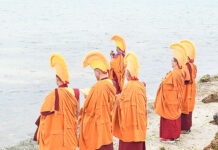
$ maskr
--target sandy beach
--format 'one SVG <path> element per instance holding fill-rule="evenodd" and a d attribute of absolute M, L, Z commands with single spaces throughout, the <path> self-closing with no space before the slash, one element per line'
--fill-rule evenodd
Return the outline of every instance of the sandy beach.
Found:
<path fill-rule="evenodd" d="M 152 108 L 152 103 L 148 103 L 148 126 L 147 130 L 146 149 L 149 150 L 157 150 L 165 148 L 165 150 L 201 150 L 207 146 L 210 143 L 218 129 L 217 125 L 216 125 L 209 123 L 209 122 L 213 120 L 213 116 L 217 111 L 218 113 L 218 103 L 206 103 L 201 102 L 201 100 L 210 94 L 211 94 L 218 91 L 218 79 L 213 79 L 212 81 L 204 83 L 198 83 L 197 90 L 197 95 L 195 109 L 193 115 L 193 125 L 191 129 L 191 133 L 189 134 L 181 134 L 179 141 L 175 143 L 164 143 L 160 142 L 159 137 L 159 122 L 160 116 L 156 115 Z M 35 150 L 38 148 L 36 143 L 30 139 L 12 147 L 6 148 L 4 149 L 9 150 Z M 114 137 L 114 150 L 118 150 L 118 139 Z"/>

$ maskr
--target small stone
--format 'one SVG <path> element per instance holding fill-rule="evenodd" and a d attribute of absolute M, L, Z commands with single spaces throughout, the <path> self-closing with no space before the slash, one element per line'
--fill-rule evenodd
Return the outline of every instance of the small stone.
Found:
<path fill-rule="evenodd" d="M 165 150 L 165 147 L 160 147 L 160 150 Z"/>
<path fill-rule="evenodd" d="M 213 117 L 213 118 L 215 122 L 215 124 L 217 124 L 218 126 L 218 113 L 216 113 Z"/>

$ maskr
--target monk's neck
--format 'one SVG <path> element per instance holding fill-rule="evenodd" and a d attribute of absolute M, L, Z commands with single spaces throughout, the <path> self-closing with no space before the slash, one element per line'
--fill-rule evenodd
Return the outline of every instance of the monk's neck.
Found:
<path fill-rule="evenodd" d="M 68 87 L 68 85 L 67 84 L 63 84 L 58 86 L 59 88 Z"/>
<path fill-rule="evenodd" d="M 135 77 L 128 79 L 128 81 L 136 81 L 140 80 L 136 77 Z"/>

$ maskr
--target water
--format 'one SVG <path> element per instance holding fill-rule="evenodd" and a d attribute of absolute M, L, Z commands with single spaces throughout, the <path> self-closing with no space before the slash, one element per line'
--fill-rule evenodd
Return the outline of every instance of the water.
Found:
<path fill-rule="evenodd" d="M 170 69 L 172 53 L 168 47 L 173 42 L 188 38 L 196 43 L 197 53 L 196 63 L 198 67 L 198 78 L 206 73 L 213 74 L 218 73 L 217 67 L 218 45 L 218 5 L 217 0 L 203 1 L 205 0 L 140 0 L 136 1 L 126 0 L 117 1 L 117 0 L 104 1 L 98 0 L 83 0 L 79 1 L 75 0 L 24 0 L 20 1 L 12 0 L 0 0 L 0 99 L 0 146 L 12 145 L 24 139 L 32 137 L 35 127 L 34 123 L 39 113 L 40 106 L 48 92 L 55 88 L 55 71 L 49 67 L 49 57 L 52 52 L 58 52 L 64 55 L 69 66 L 71 81 L 70 87 L 86 88 L 91 86 L 95 82 L 93 73 L 91 69 L 82 69 L 82 62 L 83 58 L 88 51 L 96 49 L 100 50 L 109 58 L 110 50 L 114 49 L 114 43 L 109 39 L 113 34 L 117 33 L 121 35 L 125 38 L 127 45 L 127 50 L 131 50 L 138 54 L 140 65 L 140 79 L 147 83 L 147 94 L 150 99 L 154 99 L 158 85 L 165 74 Z"/>

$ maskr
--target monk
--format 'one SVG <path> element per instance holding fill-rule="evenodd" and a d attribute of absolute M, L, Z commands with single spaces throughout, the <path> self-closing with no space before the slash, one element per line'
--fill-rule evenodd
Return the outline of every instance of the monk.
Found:
<path fill-rule="evenodd" d="M 124 84 L 125 78 L 125 67 L 124 60 L 126 45 L 124 40 L 121 36 L 117 35 L 114 35 L 111 39 L 115 41 L 117 47 L 116 48 L 117 53 L 116 54 L 113 52 L 110 54 L 112 58 L 110 64 L 109 78 L 112 80 L 114 85 L 115 85 L 116 89 L 116 93 L 119 94 L 122 90 Z"/>
<path fill-rule="evenodd" d="M 128 81 L 121 93 L 120 96 L 117 97 L 116 101 L 115 109 L 113 113 L 113 135 L 119 138 L 119 150 L 145 150 L 146 129 L 147 127 L 147 99 L 146 94 L 145 83 L 139 81 L 138 78 L 138 72 L 139 66 L 137 58 L 135 54 L 131 52 L 129 52 L 125 57 L 125 58 L 127 65 L 126 77 Z"/>
<path fill-rule="evenodd" d="M 172 61 L 172 66 L 173 70 L 168 73 L 163 79 L 158 89 L 154 105 L 155 112 L 161 117 L 160 120 L 160 140 L 163 142 L 174 142 L 180 137 L 181 127 L 181 106 L 183 98 L 183 94 L 184 80 L 182 68 L 185 62 L 185 53 L 184 48 L 181 44 L 177 43 L 175 43 L 170 46 L 171 49 L 173 49 L 173 53 L 174 57 Z"/>
<path fill-rule="evenodd" d="M 180 42 L 185 48 L 188 59 L 187 58 L 188 62 L 187 62 L 184 70 L 185 74 L 185 80 L 184 95 L 182 108 L 181 121 L 181 133 L 183 134 L 187 134 L 191 132 L 192 120 L 192 113 L 194 108 L 196 93 L 196 80 L 195 82 L 197 72 L 197 68 L 195 64 L 194 65 L 195 54 L 196 56 L 195 48 L 194 44 L 190 41 L 188 40 L 184 40 Z"/>
<path fill-rule="evenodd" d="M 51 55 L 50 61 L 51 67 L 55 67 L 56 71 L 56 81 L 58 88 L 50 92 L 43 102 L 40 112 L 40 115 L 36 123 L 39 126 L 35 134 L 34 140 L 38 141 L 39 147 L 40 150 L 75 150 L 78 144 L 77 135 L 77 115 L 76 117 L 77 112 L 78 100 L 77 102 L 78 96 L 78 92 L 75 93 L 73 89 L 68 88 L 69 79 L 69 75 L 66 62 L 63 57 L 59 54 L 55 54 L 57 53 Z"/>
<path fill-rule="evenodd" d="M 95 76 L 97 81 L 93 86 L 86 97 L 84 105 L 80 113 L 81 114 L 80 119 L 80 131 L 79 144 L 80 150 L 113 150 L 112 131 L 112 113 L 111 115 L 113 105 L 115 98 L 116 90 L 111 80 L 109 79 L 107 74 L 109 67 L 108 61 L 102 53 L 98 51 L 92 51 L 87 54 L 83 62 L 83 67 L 90 66 L 94 71 Z"/>

